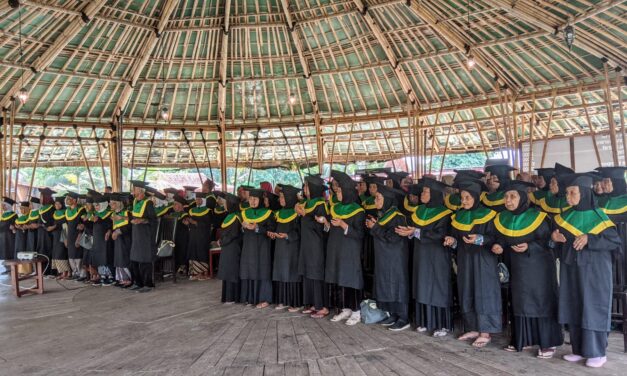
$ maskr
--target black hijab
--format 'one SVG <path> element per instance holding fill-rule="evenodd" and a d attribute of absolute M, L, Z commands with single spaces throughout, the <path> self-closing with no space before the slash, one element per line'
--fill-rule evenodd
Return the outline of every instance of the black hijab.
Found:
<path fill-rule="evenodd" d="M 444 193 L 447 187 L 450 187 L 444 183 L 428 177 L 424 177 L 422 180 L 422 185 L 430 189 L 430 198 L 429 202 L 425 204 L 427 208 L 431 208 L 438 207 L 444 205 Z"/>
<path fill-rule="evenodd" d="M 293 186 L 289 185 L 277 184 L 281 188 L 281 192 L 284 196 L 285 202 L 285 208 L 294 208 L 294 207 L 298 202 L 298 194 L 301 190 Z"/>
<path fill-rule="evenodd" d="M 377 183 L 377 193 L 381 194 L 384 200 L 382 208 L 378 210 L 381 215 L 385 213 L 391 208 L 394 207 L 398 207 L 398 202 L 397 197 L 400 192 L 398 190 L 388 187 L 383 184 Z"/>
<path fill-rule="evenodd" d="M 356 182 L 346 174 L 336 170 L 331 171 L 331 175 L 337 183 L 340 190 L 342 194 L 342 199 L 341 203 L 346 205 L 347 204 L 354 203 L 358 201 L 358 196 L 356 188 Z"/>
<path fill-rule="evenodd" d="M 305 177 L 305 183 L 309 190 L 310 195 L 310 199 L 318 198 L 323 197 L 326 190 L 326 185 L 325 187 L 324 180 L 318 175 L 309 175 Z"/>
<path fill-rule="evenodd" d="M 473 197 L 474 201 L 473 206 L 468 210 L 473 210 L 477 208 L 481 205 L 481 195 L 483 191 L 487 191 L 485 184 L 481 180 L 469 179 L 465 179 L 455 184 L 457 188 L 461 191 L 465 191 Z"/>
<path fill-rule="evenodd" d="M 573 206 L 573 210 L 581 211 L 591 210 L 596 208 L 596 201 L 595 201 L 592 188 L 593 184 L 593 179 L 590 175 L 586 174 L 582 174 L 573 174 L 569 175 L 564 179 L 568 182 L 564 185 L 567 187 L 576 186 L 579 188 L 580 196 L 580 200 L 578 204 Z"/>
<path fill-rule="evenodd" d="M 528 196 L 527 189 L 536 186 L 532 183 L 518 180 L 512 180 L 504 187 L 504 191 L 517 191 L 520 197 L 519 203 L 516 209 L 511 211 L 514 215 L 518 215 L 526 211 L 529 207 L 529 201 Z"/>

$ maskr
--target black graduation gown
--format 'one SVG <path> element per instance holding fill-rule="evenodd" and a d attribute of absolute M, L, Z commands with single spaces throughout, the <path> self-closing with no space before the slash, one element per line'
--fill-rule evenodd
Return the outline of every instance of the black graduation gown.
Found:
<path fill-rule="evenodd" d="M 383 225 L 380 221 L 370 229 L 374 243 L 375 267 L 375 276 L 374 293 L 375 299 L 379 302 L 393 302 L 406 304 L 408 302 L 410 290 L 409 283 L 409 269 L 408 265 L 409 255 L 408 243 L 407 239 L 396 234 L 395 230 L 397 226 L 406 226 L 406 217 L 399 212 L 399 213 Z"/>
<path fill-rule="evenodd" d="M 83 232 L 88 235 L 93 235 L 93 223 L 92 218 L 95 214 L 92 212 L 88 212 L 90 213 L 85 213 L 82 217 L 82 223 L 84 227 Z M 83 249 L 83 265 L 88 266 L 97 266 L 92 260 L 92 250 Z M 92 247 L 93 250 L 93 244 Z"/>
<path fill-rule="evenodd" d="M 365 213 L 363 209 L 350 217 L 342 219 L 348 224 L 348 231 L 345 236 L 343 228 L 330 225 L 329 234 L 327 245 L 327 256 L 325 266 L 325 282 L 327 283 L 359 290 L 363 289 L 363 280 L 361 260 L 361 256 L 365 231 Z"/>
<path fill-rule="evenodd" d="M 177 267 L 182 266 L 187 266 L 189 261 L 187 253 L 188 244 L 189 240 L 189 228 L 187 224 L 183 223 L 183 219 L 189 214 L 187 213 L 172 213 L 170 216 L 175 218 L 175 230 L 174 239 L 175 247 L 174 251 L 175 257 L 175 262 Z"/>
<path fill-rule="evenodd" d="M 65 215 L 63 214 L 57 218 L 53 219 L 55 228 L 52 232 L 52 259 L 57 260 L 68 260 L 68 251 L 65 245 L 61 240 L 61 236 L 63 229 L 63 225 L 65 222 Z"/>
<path fill-rule="evenodd" d="M 212 222 L 211 215 L 211 210 L 207 206 L 202 208 L 192 208 L 189 212 L 189 218 L 197 222 L 197 224 L 189 224 L 189 237 L 187 250 L 188 256 L 190 261 L 195 261 L 207 264 L 209 261 L 209 252 L 211 237 L 211 226 Z"/>
<path fill-rule="evenodd" d="M 455 222 L 452 217 L 451 235 L 457 240 L 457 263 L 458 267 L 457 284 L 461 310 L 463 317 L 465 331 L 475 331 L 491 333 L 502 332 L 502 313 L 501 288 L 498 276 L 498 258 L 492 251 L 494 229 L 491 221 L 472 225 L 469 229 L 455 229 Z M 466 244 L 462 238 L 470 234 L 483 234 L 483 245 Z M 466 210 L 462 209 L 453 215 L 458 216 Z"/>
<path fill-rule="evenodd" d="M 500 190 L 491 193 L 487 193 L 482 196 L 481 201 L 483 205 L 497 212 L 500 212 L 506 210 L 504 203 L 504 196 L 505 192 Z"/>
<path fill-rule="evenodd" d="M 423 222 L 414 215 L 412 219 L 413 225 L 420 229 L 420 238 L 413 238 L 413 271 L 412 275 L 413 297 L 417 303 L 440 308 L 450 308 L 453 302 L 452 280 L 453 276 L 452 261 L 452 250 L 448 247 L 443 246 L 444 238 L 450 230 L 450 213 L 430 223 L 427 219 Z M 429 329 L 441 329 L 433 327 Z"/>
<path fill-rule="evenodd" d="M 77 228 L 78 225 L 82 223 L 81 215 L 82 216 L 86 210 L 82 207 L 78 207 L 78 211 L 75 215 L 71 216 L 68 215 L 69 208 L 66 209 L 67 236 L 67 241 L 68 259 L 83 259 L 83 251 L 81 247 L 76 247 L 76 241 L 78 236 L 80 232 Z"/>
<path fill-rule="evenodd" d="M 130 223 L 129 212 L 125 211 L 118 213 L 120 216 L 126 216 L 128 223 L 124 224 L 122 220 L 119 224 L 112 224 L 112 230 L 115 231 L 119 230 L 121 232 L 114 241 L 114 267 L 119 268 L 130 268 L 130 252 L 132 244 L 132 226 Z"/>
<path fill-rule="evenodd" d="M 110 252 L 111 243 L 110 240 L 105 240 L 106 233 L 112 229 L 111 213 L 107 213 L 103 219 L 94 214 L 95 221 L 92 227 L 94 241 L 92 250 L 90 250 L 91 254 L 91 262 L 93 266 L 104 266 L 108 265 L 108 260 L 107 256 Z"/>
<path fill-rule="evenodd" d="M 273 232 L 288 234 L 288 239 L 275 239 L 275 246 L 273 268 L 273 281 L 280 282 L 300 282 L 300 276 L 298 271 L 300 236 L 300 227 L 301 229 L 300 219 L 298 217 L 287 223 L 282 223 L 277 219 L 276 229 Z"/>
<path fill-rule="evenodd" d="M 17 217 L 17 214 L 13 212 L 4 212 L 3 217 L 0 221 L 0 260 L 4 260 L 15 259 L 15 235 L 11 228 L 14 224 Z"/>
<path fill-rule="evenodd" d="M 148 222 L 137 224 L 131 224 L 132 228 L 132 242 L 130 256 L 131 262 L 146 263 L 151 263 L 155 260 L 157 251 L 156 239 L 157 223 L 157 218 L 154 209 L 154 204 L 149 200 L 145 199 L 140 203 L 134 204 L 133 210 L 131 214 L 131 219 L 143 219 Z"/>
<path fill-rule="evenodd" d="M 326 205 L 323 201 L 309 213 L 302 217 L 300 223 L 301 227 L 300 236 L 299 263 L 299 273 L 306 279 L 321 281 L 325 279 L 325 242 L 326 234 L 324 231 L 324 225 L 316 221 L 316 216 L 327 217 Z"/>
<path fill-rule="evenodd" d="M 243 229 L 243 239 L 240 263 L 240 279 L 245 280 L 253 280 L 272 281 L 272 276 L 271 245 L 271 240 L 267 236 L 266 232 L 274 227 L 273 221 L 273 217 L 269 216 L 268 218 L 257 224 L 257 231 L 253 230 Z"/>
<path fill-rule="evenodd" d="M 50 207 L 43 211 L 40 208 L 39 215 L 39 220 L 38 222 L 40 226 L 37 230 L 37 242 L 36 240 L 37 248 L 37 252 L 45 255 L 51 258 L 52 254 L 53 242 L 53 236 L 52 232 L 48 232 L 46 229 L 54 224 L 54 219 L 53 217 L 55 209 L 52 205 Z"/>
<path fill-rule="evenodd" d="M 38 238 L 39 226 L 35 229 L 31 229 L 27 230 L 26 237 L 26 250 L 30 252 L 38 252 Z M 32 210 L 29 216 L 29 225 L 40 225 L 39 218 L 40 218 L 38 210 Z"/>
<path fill-rule="evenodd" d="M 232 222 L 223 224 L 227 227 L 221 227 L 220 244 L 221 250 L 219 267 L 217 276 L 220 280 L 231 282 L 239 282 L 240 276 L 240 263 L 242 236 L 242 228 L 239 218 L 234 218 Z"/>
<path fill-rule="evenodd" d="M 16 229 L 15 236 L 15 241 L 14 246 L 15 248 L 14 252 L 14 256 L 17 257 L 17 252 L 25 252 L 27 249 L 27 234 L 28 230 L 20 229 Z M 24 225 L 28 224 L 28 219 L 26 218 L 20 222 L 19 216 L 14 223 L 17 225 Z"/>

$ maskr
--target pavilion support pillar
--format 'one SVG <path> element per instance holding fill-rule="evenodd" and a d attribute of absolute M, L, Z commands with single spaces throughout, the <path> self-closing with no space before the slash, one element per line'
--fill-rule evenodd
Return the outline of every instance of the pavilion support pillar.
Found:
<path fill-rule="evenodd" d="M 590 129 L 591 136 L 597 162 L 598 165 L 601 166 L 601 158 L 596 139 L 596 131 L 595 127 L 590 118 L 588 110 L 588 105 L 582 92 L 581 87 L 579 87 L 579 94 L 582 105 L 583 106 L 586 119 L 588 126 Z"/>
<path fill-rule="evenodd" d="M 616 74 L 616 82 L 618 98 L 619 110 L 619 118 L 621 129 L 621 136 L 623 148 L 624 165 L 627 166 L 627 155 L 625 121 L 625 114 L 623 108 L 623 98 L 622 94 L 624 78 L 620 74 Z M 617 72 L 621 72 L 618 69 Z"/>
<path fill-rule="evenodd" d="M 618 157 L 618 147 L 617 142 L 616 127 L 614 119 L 612 98 L 611 95 L 611 85 L 609 77 L 608 66 L 607 62 L 605 62 L 604 65 L 605 85 L 604 86 L 605 99 L 610 138 L 612 152 L 613 166 L 619 166 Z"/>
<path fill-rule="evenodd" d="M 227 152 L 226 131 L 224 126 L 220 128 L 220 169 L 222 185 L 222 191 L 227 193 Z"/>
<path fill-rule="evenodd" d="M 9 126 L 9 135 L 8 140 L 9 144 L 8 157 L 6 163 L 8 167 L 7 172 L 8 179 L 7 192 L 7 196 L 11 197 L 12 178 L 13 160 L 13 150 L 14 136 L 15 114 L 15 104 L 13 104 L 10 109 Z M 15 199 L 16 192 L 13 192 L 13 198 Z M 11 99 L 14 102 L 15 98 Z"/>
<path fill-rule="evenodd" d="M 555 89 L 553 91 L 553 97 L 546 128 L 546 132 L 545 134 L 542 153 L 541 158 L 540 168 L 543 168 L 545 160 L 550 130 L 551 125 L 557 97 Z"/>

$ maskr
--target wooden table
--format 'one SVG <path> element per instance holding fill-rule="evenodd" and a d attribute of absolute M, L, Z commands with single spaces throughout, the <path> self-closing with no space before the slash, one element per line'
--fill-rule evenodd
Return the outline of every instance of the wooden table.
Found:
<path fill-rule="evenodd" d="M 209 249 L 209 277 L 211 280 L 214 276 L 213 269 L 214 271 L 213 264 L 213 259 L 215 255 L 220 255 L 221 253 L 221 248 L 220 246 L 216 246 Z"/>
<path fill-rule="evenodd" d="M 31 260 L 7 260 L 4 262 L 5 266 L 10 267 L 11 271 L 11 281 L 14 291 L 15 296 L 19 298 L 23 295 L 28 294 L 44 294 L 43 273 L 43 263 L 46 259 L 38 257 Z M 18 265 L 33 265 L 36 273 L 19 277 L 18 273 Z M 20 288 L 20 282 L 33 279 L 36 281 L 35 287 L 30 288 Z"/>

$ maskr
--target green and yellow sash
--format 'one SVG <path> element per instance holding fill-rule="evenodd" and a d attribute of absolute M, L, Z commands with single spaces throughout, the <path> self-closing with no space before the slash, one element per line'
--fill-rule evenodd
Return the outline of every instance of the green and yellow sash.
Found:
<path fill-rule="evenodd" d="M 16 225 L 24 225 L 28 223 L 29 221 L 29 216 L 27 215 L 19 215 L 15 222 Z"/>
<path fill-rule="evenodd" d="M 160 217 L 164 215 L 171 209 L 173 205 L 171 204 L 169 204 L 161 207 L 155 208 L 155 212 L 157 217 Z"/>
<path fill-rule="evenodd" d="M 59 221 L 65 218 L 65 213 L 66 213 L 65 209 L 61 209 L 63 210 L 55 210 L 55 212 L 53 214 L 53 218 L 55 221 Z"/>
<path fill-rule="evenodd" d="M 221 225 L 221 228 L 226 228 L 232 225 L 235 221 L 240 221 L 241 223 L 240 215 L 239 217 L 238 213 L 232 213 L 228 214 Z"/>
<path fill-rule="evenodd" d="M 104 220 L 108 218 L 112 215 L 113 211 L 107 209 L 101 212 L 95 212 L 94 215 L 102 220 Z"/>
<path fill-rule="evenodd" d="M 323 205 L 324 205 L 325 211 L 328 215 L 329 211 L 329 210 L 325 200 L 323 199 L 325 198 L 317 197 L 319 198 L 314 198 L 306 201 L 305 204 L 304 209 L 306 214 L 308 214 L 315 210 L 318 206 Z"/>
<path fill-rule="evenodd" d="M 4 222 L 12 219 L 17 216 L 17 213 L 16 213 L 12 211 L 6 211 L 8 212 L 4 212 L 0 218 L 0 221 Z"/>
<path fill-rule="evenodd" d="M 275 217 L 277 223 L 289 223 L 296 219 L 298 215 L 294 209 L 292 208 L 284 208 L 277 211 L 276 210 Z"/>
<path fill-rule="evenodd" d="M 348 204 L 337 203 L 331 207 L 331 215 L 333 219 L 346 219 L 350 218 L 359 213 L 365 211 L 361 206 L 356 203 L 352 203 Z"/>
<path fill-rule="evenodd" d="M 602 210 L 596 209 L 581 211 L 570 209 L 563 213 L 555 216 L 555 222 L 561 227 L 575 236 L 580 236 L 586 234 L 590 234 L 597 235 L 606 229 L 616 226 Z"/>
<path fill-rule="evenodd" d="M 52 209 L 53 207 L 53 205 L 49 204 L 44 206 L 39 209 L 39 214 L 40 216 L 46 213 Z"/>
<path fill-rule="evenodd" d="M 122 217 L 122 219 L 113 221 L 113 227 L 112 225 L 113 230 L 115 230 L 125 226 L 129 224 L 128 213 L 128 211 L 124 210 L 125 211 L 118 212 L 117 211 L 116 216 Z"/>
<path fill-rule="evenodd" d="M 249 208 L 241 212 L 242 216 L 242 220 L 245 222 L 256 224 L 263 222 L 271 216 L 273 212 L 267 208 Z"/>
<path fill-rule="evenodd" d="M 210 210 L 208 207 L 203 207 L 205 206 L 201 207 L 195 207 L 189 210 L 189 215 L 193 217 L 201 217 L 206 215 L 209 214 Z"/>
<path fill-rule="evenodd" d="M 536 230 L 542 223 L 548 214 L 539 211 L 534 208 L 531 208 L 518 215 L 514 215 L 511 211 L 504 211 L 496 215 L 494 222 L 495 228 L 502 234 L 509 237 L 520 237 L 528 235 Z"/>
<path fill-rule="evenodd" d="M 85 209 L 81 206 L 77 206 L 75 209 L 67 208 L 66 208 L 65 212 L 65 216 L 67 221 L 71 221 L 75 219 L 80 216 Z"/>
<path fill-rule="evenodd" d="M 622 196 L 610 197 L 604 202 L 602 207 L 600 208 L 605 214 L 610 215 L 616 215 L 623 214 L 627 212 L 627 195 L 620 195 Z"/>
<path fill-rule="evenodd" d="M 473 210 L 468 210 L 462 209 L 452 215 L 451 219 L 453 227 L 461 231 L 471 231 L 475 225 L 484 224 L 488 222 L 494 218 L 497 213 L 489 208 L 483 207 L 479 207 Z"/>
<path fill-rule="evenodd" d="M 417 209 L 419 205 L 415 205 L 409 202 L 408 196 L 405 196 L 403 203 L 403 206 L 405 210 L 411 213 L 415 212 Z"/>
<path fill-rule="evenodd" d="M 461 208 L 461 195 L 458 193 L 451 193 L 453 194 L 446 195 L 444 199 L 444 203 L 447 208 L 453 211 L 456 211 Z"/>
<path fill-rule="evenodd" d="M 384 226 L 394 218 L 399 215 L 404 217 L 404 215 L 395 207 L 390 207 L 382 217 L 377 220 L 377 224 L 382 227 Z"/>
<path fill-rule="evenodd" d="M 377 209 L 375 203 L 375 197 L 373 196 L 368 196 L 362 202 L 362 207 L 366 210 L 375 210 Z"/>
<path fill-rule="evenodd" d="M 487 193 L 483 196 L 481 200 L 483 204 L 489 207 L 504 205 L 505 199 L 504 201 L 504 197 L 505 191 L 495 191 L 497 192 Z"/>
<path fill-rule="evenodd" d="M 444 205 L 436 207 L 430 208 L 425 205 L 420 205 L 416 211 L 411 216 L 412 220 L 417 226 L 424 227 L 441 219 L 453 213 L 453 211 Z"/>
<path fill-rule="evenodd" d="M 550 214 L 558 214 L 570 209 L 565 198 L 556 196 L 549 192 L 548 191 L 544 198 L 540 199 L 539 204 L 540 208 L 544 211 Z"/>
<path fill-rule="evenodd" d="M 40 216 L 39 214 L 39 210 L 31 210 L 29 214 L 28 219 L 29 221 L 33 222 L 38 220 Z"/>
<path fill-rule="evenodd" d="M 133 217 L 138 218 L 142 218 L 144 215 L 146 207 L 149 201 L 150 200 L 144 199 L 142 200 L 134 200 L 133 204 L 132 215 Z"/>
<path fill-rule="evenodd" d="M 540 190 L 539 190 L 532 192 L 528 193 L 528 197 L 530 202 L 534 204 L 539 206 L 540 204 L 541 199 L 542 199 L 547 196 L 548 191 Z"/>

